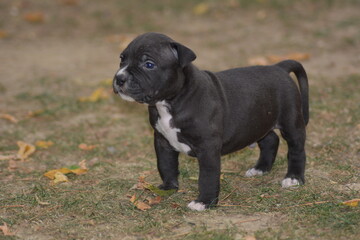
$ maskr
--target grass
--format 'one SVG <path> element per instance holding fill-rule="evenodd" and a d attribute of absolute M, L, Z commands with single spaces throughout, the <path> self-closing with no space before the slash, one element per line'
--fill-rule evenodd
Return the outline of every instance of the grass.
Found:
<path fill-rule="evenodd" d="M 247 148 L 223 158 L 220 200 L 219 207 L 200 213 L 189 211 L 185 206 L 197 196 L 198 165 L 195 159 L 180 155 L 180 191 L 168 197 L 163 197 L 160 203 L 145 211 L 138 210 L 129 200 L 135 194 L 140 201 L 155 197 L 155 193 L 142 189 L 133 189 L 140 176 L 145 176 L 145 181 L 155 185 L 160 184 L 153 147 L 153 131 L 149 125 L 146 106 L 125 102 L 110 94 L 111 86 L 105 86 L 111 97 L 97 102 L 79 102 L 77 98 L 88 95 L 98 87 L 105 87 L 95 80 L 87 82 L 74 81 L 75 76 L 63 74 L 65 64 L 52 73 L 42 72 L 33 66 L 27 68 L 27 77 L 15 79 L 21 81 L 21 88 L 13 89 L 13 84 L 19 87 L 0 72 L 1 112 L 14 114 L 20 121 L 16 124 L 0 119 L 0 156 L 17 152 L 16 141 L 23 140 L 33 144 L 38 140 L 50 140 L 55 144 L 47 149 L 39 149 L 27 161 L 0 161 L 0 226 L 5 222 L 16 236 L 3 236 L 0 231 L 0 239 L 119 239 L 123 238 L 150 239 L 244 239 L 247 235 L 261 239 L 359 239 L 360 208 L 343 205 L 344 201 L 359 198 L 360 108 L 360 75 L 350 70 L 356 62 L 352 48 L 359 46 L 359 33 L 340 38 L 336 32 L 359 26 L 358 17 L 349 15 L 335 20 L 325 14 L 336 10 L 341 1 L 306 1 L 307 6 L 312 6 L 310 12 L 320 8 L 330 11 L 320 11 L 330 23 L 326 27 L 306 11 L 298 10 L 288 11 L 295 4 L 277 0 L 265 1 L 238 0 L 230 7 L 221 1 L 209 1 L 210 11 L 203 15 L 195 17 L 190 10 L 201 1 L 172 1 L 167 4 L 160 0 L 152 4 L 139 1 L 113 2 L 98 7 L 92 0 L 79 16 L 72 14 L 75 9 L 67 8 L 54 11 L 54 5 L 34 3 L 36 7 L 54 14 L 45 25 L 32 26 L 16 21 L 4 20 L 5 13 L 0 15 L 1 26 L 5 28 L 24 29 L 33 33 L 60 28 L 56 34 L 65 38 L 74 33 L 70 26 L 74 25 L 85 32 L 80 37 L 85 43 L 90 35 L 101 44 L 106 44 L 101 39 L 108 34 L 155 30 L 168 31 L 190 42 L 199 48 L 205 60 L 208 52 L 216 52 L 219 60 L 223 51 L 217 50 L 224 47 L 229 53 L 225 58 L 226 66 L 233 66 L 236 58 L 245 63 L 247 55 L 270 47 L 254 41 L 255 47 L 241 43 L 254 31 L 273 20 L 285 29 L 275 29 L 281 35 L 307 36 L 306 41 L 294 42 L 295 36 L 278 40 L 267 34 L 272 51 L 284 51 L 284 44 L 288 51 L 308 51 L 312 53 L 310 61 L 305 63 L 310 79 L 311 120 L 308 127 L 306 184 L 296 189 L 284 190 L 279 185 L 287 169 L 286 144 L 282 140 L 273 171 L 261 177 L 247 178 L 243 176 L 247 169 L 255 164 L 260 150 Z M 43 175 L 46 171 L 76 164 L 84 159 L 88 162 L 89 171 L 82 176 L 69 175 L 69 182 L 53 185 Z M 196 41 L 201 37 L 189 26 L 189 36 L 182 30 L 177 30 L 170 20 L 173 16 L 189 18 L 191 23 L 203 24 L 205 36 L 199 45 Z M 208 21 L 214 18 L 222 19 L 223 14 L 233 22 L 239 17 L 238 11 L 246 15 L 234 30 L 225 21 L 220 30 L 215 24 L 208 33 Z M 268 16 L 262 23 L 248 16 L 256 15 L 258 9 L 265 9 Z M 96 149 L 84 152 L 78 148 L 79 143 L 96 144 Z M 33 43 L 16 36 L 2 40 L 6 45 L 15 39 L 24 45 Z M 139 16 L 133 13 L 140 5 L 154 14 Z M 317 58 L 328 51 L 337 55 L 331 59 Z M 254 26 L 243 36 L 240 30 L 249 25 Z M 217 68 L 217 62 L 205 63 L 210 69 Z M 86 26 L 94 26 L 94 30 L 84 27 L 84 18 L 89 21 Z M 316 44 L 324 41 L 326 46 L 319 50 Z M 223 32 L 227 32 L 225 47 L 223 37 L 218 37 Z M 82 79 L 89 79 L 88 73 L 82 73 Z M 27 112 L 41 110 L 31 117 Z M 347 3 L 354 8 L 358 8 L 358 3 Z M 301 16 L 303 21 L 299 23 L 294 16 Z M 95 59 L 93 67 L 104 59 Z M 18 62 L 11 62 L 19 72 Z M 60 49 L 66 47 L 59 39 Z M 67 19 L 63 24 L 55 19 Z M 127 8 L 135 9 L 128 12 L 123 12 Z M 318 61 L 326 61 L 322 66 Z M 9 62 L 15 57 L 10 55 Z M 118 46 L 114 52 L 118 55 Z"/>

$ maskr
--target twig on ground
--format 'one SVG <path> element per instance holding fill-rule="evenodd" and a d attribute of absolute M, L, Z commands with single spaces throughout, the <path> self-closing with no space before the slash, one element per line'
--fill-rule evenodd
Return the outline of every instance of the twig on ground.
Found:
<path fill-rule="evenodd" d="M 317 202 L 307 203 L 295 205 L 287 207 L 282 208 L 280 209 L 285 209 L 297 207 L 306 206 L 310 206 L 322 204 L 332 202 L 330 201 L 319 201 Z"/>
<path fill-rule="evenodd" d="M 21 208 L 26 206 L 24 205 L 3 205 L 5 206 L 0 206 L 0 210 L 2 208 Z"/>

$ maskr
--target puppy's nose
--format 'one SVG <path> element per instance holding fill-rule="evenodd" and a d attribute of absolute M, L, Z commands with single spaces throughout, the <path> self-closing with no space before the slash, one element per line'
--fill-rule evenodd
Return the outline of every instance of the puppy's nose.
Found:
<path fill-rule="evenodd" d="M 119 74 L 115 76 L 116 80 L 116 84 L 121 87 L 122 86 L 125 84 L 127 77 L 125 74 Z"/>

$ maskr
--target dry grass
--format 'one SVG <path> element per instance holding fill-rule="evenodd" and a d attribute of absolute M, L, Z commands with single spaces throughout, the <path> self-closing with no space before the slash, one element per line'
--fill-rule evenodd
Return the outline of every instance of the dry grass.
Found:
<path fill-rule="evenodd" d="M 247 236 L 254 236 L 258 239 L 359 239 L 360 208 L 347 206 L 340 203 L 360 197 L 360 82 L 358 50 L 360 46 L 359 5 L 354 1 L 307 1 L 302 5 L 286 4 L 282 1 L 209 1 L 205 13 L 198 15 L 193 12 L 196 1 L 159 1 L 150 4 L 139 1 L 111 1 L 100 5 L 95 1 L 78 1 L 74 6 L 65 6 L 59 1 L 50 2 L 28 1 L 21 3 L 3 2 L 0 9 L 0 30 L 6 31 L 9 37 L 1 39 L 0 92 L 0 113 L 8 113 L 19 119 L 17 125 L 0 118 L 0 154 L 9 154 L 17 151 L 16 141 L 21 140 L 34 143 L 38 140 L 52 140 L 55 144 L 48 149 L 39 149 L 25 162 L 0 161 L 0 226 L 5 222 L 16 235 L 5 237 L 0 233 L 0 238 L 14 239 L 242 239 Z M 141 200 L 155 196 L 150 191 L 132 189 L 142 174 L 146 181 L 155 184 L 160 183 L 152 144 L 153 138 L 145 107 L 138 104 L 124 102 L 111 94 L 111 86 L 102 83 L 103 79 L 111 78 L 118 65 L 119 47 L 132 36 L 148 30 L 165 32 L 192 48 L 199 55 L 195 64 L 202 68 L 218 70 L 247 64 L 247 59 L 257 56 L 303 52 L 311 54 L 310 59 L 304 63 L 309 75 L 311 94 L 311 118 L 308 128 L 306 185 L 294 190 L 281 189 L 280 182 L 286 171 L 286 147 L 282 141 L 277 161 L 271 173 L 259 178 L 244 178 L 244 173 L 257 160 L 258 150 L 246 149 L 223 158 L 223 174 L 220 207 L 203 213 L 191 212 L 184 206 L 197 195 L 197 164 L 195 159 L 181 156 L 180 165 L 181 191 L 163 199 L 159 204 L 146 211 L 137 210 L 128 198 L 135 193 Z M 88 162 L 88 174 L 79 176 L 71 175 L 68 183 L 53 185 L 42 175 L 48 170 L 76 164 L 84 159 Z M 94 103 L 79 102 L 77 98 L 88 95 L 97 87 L 106 87 L 111 97 Z M 45 22 L 36 24 L 25 22 L 21 15 L 33 11 L 42 11 L 45 15 Z M 96 144 L 97 148 L 91 151 L 83 151 L 78 148 L 79 143 Z M 27 117 L 28 111 L 43 110 L 37 116 Z"/>

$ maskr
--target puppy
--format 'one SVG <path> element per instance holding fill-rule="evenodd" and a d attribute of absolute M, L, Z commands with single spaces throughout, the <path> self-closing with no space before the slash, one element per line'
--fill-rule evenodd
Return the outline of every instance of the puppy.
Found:
<path fill-rule="evenodd" d="M 291 187 L 306 183 L 304 176 L 306 156 L 304 147 L 305 143 L 306 127 L 309 117 L 308 82 L 306 72 L 299 62 L 288 60 L 269 66 L 256 66 L 232 69 L 219 72 L 202 71 L 192 64 L 196 57 L 195 53 L 187 47 L 162 34 L 156 33 L 146 33 L 133 40 L 121 54 L 120 68 L 115 75 L 113 82 L 113 91 L 126 101 L 134 101 L 148 105 L 150 123 L 154 130 L 154 143 L 157 159 L 157 165 L 163 183 L 159 187 L 163 189 L 178 189 L 178 157 L 181 152 L 198 159 L 199 167 L 198 198 L 187 205 L 190 209 L 201 211 L 217 204 L 220 188 L 220 156 L 236 151 L 256 142 L 260 149 L 260 156 L 255 166 L 247 171 L 245 175 L 249 177 L 270 172 L 276 157 L 280 138 L 275 134 L 274 129 L 279 129 L 288 146 L 288 169 L 281 187 Z M 289 75 L 290 71 L 296 74 L 299 88 Z"/>

